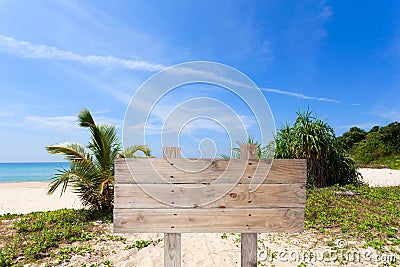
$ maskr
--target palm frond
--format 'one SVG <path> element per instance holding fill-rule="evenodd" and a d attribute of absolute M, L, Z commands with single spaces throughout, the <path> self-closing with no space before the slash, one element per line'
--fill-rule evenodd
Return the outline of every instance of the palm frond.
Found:
<path fill-rule="evenodd" d="M 99 125 L 101 126 L 90 127 L 90 132 L 92 133 L 92 137 L 90 142 L 88 146 L 92 151 L 96 159 L 99 164 L 104 170 L 113 168 L 113 164 L 114 160 L 117 156 L 120 149 L 119 139 L 116 131 L 114 126 L 106 125 Z"/>
<path fill-rule="evenodd" d="M 79 124 L 81 127 L 89 127 L 94 126 L 96 125 L 94 120 L 89 110 L 88 109 L 84 109 L 78 114 L 78 118 Z"/>
<path fill-rule="evenodd" d="M 151 149 L 147 146 L 149 145 L 133 145 L 135 146 L 130 146 L 124 149 L 124 151 L 118 154 L 118 157 L 121 158 L 129 158 L 138 157 L 134 154 L 139 151 L 140 151 L 144 153 L 145 157 L 149 158 L 152 157 L 151 153 Z"/>
<path fill-rule="evenodd" d="M 56 174 L 55 175 L 52 179 L 52 181 L 49 185 L 47 193 L 48 194 L 50 195 L 54 193 L 58 187 L 62 184 L 63 185 L 61 191 L 60 196 L 65 192 L 68 185 L 68 184 L 73 177 L 73 175 L 71 171 L 64 168 L 60 169 L 58 169 Z"/>
<path fill-rule="evenodd" d="M 59 154 L 64 155 L 66 160 L 76 160 L 91 161 L 91 155 L 86 151 L 85 147 L 77 143 L 71 142 L 67 143 L 62 143 L 49 146 L 46 147 L 47 152 L 51 154 Z"/>

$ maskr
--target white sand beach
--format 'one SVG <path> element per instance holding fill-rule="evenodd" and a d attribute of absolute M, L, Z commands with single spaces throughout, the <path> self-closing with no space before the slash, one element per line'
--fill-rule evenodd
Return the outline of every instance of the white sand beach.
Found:
<path fill-rule="evenodd" d="M 81 207 L 78 196 L 69 191 L 65 192 L 60 198 L 60 191 L 55 192 L 53 195 L 46 195 L 46 189 L 49 183 L 37 182 L 23 182 L 21 183 L 0 183 L 0 214 L 11 213 L 27 213 L 35 211 L 43 211 L 60 209 L 65 208 L 73 208 L 77 209 Z M 363 177 L 365 182 L 372 186 L 396 186 L 400 185 L 400 170 L 380 169 L 369 169 L 363 168 L 359 170 Z"/>
<path fill-rule="evenodd" d="M 400 186 L 400 170 L 384 169 L 376 169 L 362 168 L 358 170 L 362 174 L 364 182 L 365 182 L 371 186 Z"/>
<path fill-rule="evenodd" d="M 56 191 L 53 195 L 47 195 L 46 192 L 49 183 L 43 182 L 22 182 L 18 183 L 0 183 L 0 214 L 13 213 L 29 213 L 35 211 L 44 211 L 55 210 L 65 208 L 74 208 L 79 209 L 81 206 L 78 196 L 67 190 L 60 198 L 60 190 Z"/>
<path fill-rule="evenodd" d="M 49 183 L 39 182 L 22 182 L 20 183 L 0 183 L 0 214 L 11 213 L 27 213 L 35 211 L 45 211 L 66 208 L 81 208 L 80 202 L 78 197 L 70 191 L 68 191 L 60 197 L 60 191 L 55 192 L 53 195 L 46 195 L 46 189 Z M 400 185 L 400 170 L 382 169 L 371 169 L 363 168 L 359 170 L 363 177 L 365 182 L 372 186 L 396 186 Z"/>
<path fill-rule="evenodd" d="M 51 196 L 45 194 L 48 183 L 2 183 L 0 187 L 0 214 L 11 213 L 28 213 L 34 211 L 42 211 L 66 208 L 81 208 L 78 197 L 69 191 L 60 198 L 59 192 Z M 227 233 L 227 238 L 221 238 L 221 234 L 182 234 L 182 266 L 240 266 L 240 245 L 237 234 Z M 163 260 L 164 246 L 163 242 L 148 247 L 140 250 L 125 248 L 127 244 L 131 244 L 138 240 L 156 240 L 164 237 L 160 234 L 124 234 L 126 241 L 116 240 L 101 240 L 90 241 L 92 247 L 103 253 L 104 257 L 111 260 L 115 266 L 163 266 Z M 327 245 L 327 240 L 340 240 L 340 233 L 336 236 L 323 236 L 308 230 L 302 233 L 290 234 L 262 234 L 258 237 L 269 250 L 281 251 L 283 249 L 303 251 L 312 249 L 322 252 L 326 249 L 331 249 Z M 383 186 L 400 185 L 400 170 L 378 169 L 359 169 L 365 181 L 374 186 Z M 61 266 L 75 266 L 87 261 L 94 262 L 101 262 L 103 256 L 93 256 L 89 259 L 79 255 L 75 255 L 66 263 Z M 297 266 L 297 264 L 275 260 L 273 266 Z M 372 264 L 370 265 L 365 263 L 358 265 L 350 262 L 348 266 L 376 266 Z M 324 262 L 316 262 L 311 266 L 326 266 Z M 112 225 L 105 225 L 108 232 L 112 235 Z M 270 258 L 260 266 L 271 266 Z M 362 244 L 352 244 L 361 250 Z M 338 261 L 329 266 L 341 266 Z"/>

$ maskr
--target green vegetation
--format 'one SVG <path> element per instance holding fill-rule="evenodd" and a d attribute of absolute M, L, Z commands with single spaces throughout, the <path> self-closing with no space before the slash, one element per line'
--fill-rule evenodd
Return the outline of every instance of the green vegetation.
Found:
<path fill-rule="evenodd" d="M 59 169 L 48 189 L 49 194 L 54 193 L 57 188 L 62 185 L 61 194 L 65 192 L 67 186 L 72 185 L 73 190 L 81 197 L 82 204 L 94 210 L 111 210 L 113 206 L 114 165 L 114 159 L 117 157 L 133 157 L 137 151 L 142 151 L 146 157 L 151 157 L 151 151 L 146 145 L 129 147 L 125 151 L 120 152 L 121 147 L 115 127 L 110 125 L 97 125 L 88 109 L 83 109 L 78 116 L 80 126 L 88 129 L 92 138 L 87 146 L 72 142 L 53 145 L 45 147 L 50 154 L 59 154 L 64 155 L 66 159 L 70 161 L 70 169 Z"/>
<path fill-rule="evenodd" d="M 372 247 L 382 252 L 387 251 L 400 255 L 399 247 L 400 243 L 400 187 L 375 187 L 346 185 L 342 187 L 337 186 L 307 189 L 307 203 L 305 211 L 305 228 L 309 230 L 313 229 L 325 236 L 332 236 L 333 240 L 343 238 L 365 242 L 365 248 Z M 90 263 L 90 255 L 102 254 L 102 251 L 97 251 L 86 241 L 93 240 L 113 240 L 125 243 L 124 237 L 118 236 L 113 236 L 106 232 L 102 226 L 112 222 L 112 212 L 92 212 L 85 210 L 59 210 L 47 212 L 37 212 L 25 215 L 6 215 L 0 216 L 0 267 L 13 266 L 22 266 L 28 263 L 37 264 L 51 259 L 60 263 L 69 259 L 73 255 L 86 255 Z M 131 244 L 126 244 L 125 249 L 141 249 L 148 246 L 157 244 L 162 240 L 139 240 Z M 111 261 L 104 259 L 102 263 L 88 266 L 103 266 L 112 265 Z M 234 235 L 235 242 L 240 242 L 240 235 Z M 336 245 L 333 241 L 328 241 L 327 245 Z M 221 238 L 225 239 L 229 236 L 222 233 Z"/>
<path fill-rule="evenodd" d="M 325 188 L 307 190 L 307 203 L 305 213 L 306 220 L 305 225 L 306 229 L 316 229 L 325 234 L 339 231 L 344 237 L 353 238 L 366 242 L 366 246 L 372 247 L 380 251 L 386 249 L 390 251 L 396 251 L 395 246 L 400 246 L 400 187 L 396 186 L 390 187 L 370 187 L 366 185 L 356 186 L 348 185 L 344 187 L 336 186 Z M 347 191 L 352 193 L 350 195 L 342 193 Z"/>
<path fill-rule="evenodd" d="M 149 246 L 150 245 L 154 245 L 154 246 L 158 244 L 158 243 L 162 241 L 162 239 L 157 239 L 159 240 L 136 240 L 134 244 L 127 245 L 125 246 L 125 250 L 128 250 L 134 248 L 138 248 L 136 249 L 140 250 L 144 248 Z"/>
<path fill-rule="evenodd" d="M 341 144 L 354 158 L 359 166 L 374 167 L 387 167 L 395 169 L 400 169 L 400 125 L 398 122 L 394 122 L 382 127 L 377 126 L 373 126 L 369 132 L 367 132 L 357 127 L 353 127 L 342 135 L 338 139 Z"/>
<path fill-rule="evenodd" d="M 355 184 L 359 183 L 360 174 L 358 172 L 354 160 L 348 156 L 336 137 L 333 128 L 319 118 L 313 116 L 311 111 L 308 110 L 304 112 L 297 112 L 298 117 L 292 126 L 287 123 L 278 132 L 275 141 L 275 158 L 303 159 L 307 159 L 307 182 L 309 186 L 320 187 L 330 186 L 336 184 L 344 185 L 347 184 Z"/>
<path fill-rule="evenodd" d="M 297 112 L 298 117 L 292 126 L 287 123 L 279 130 L 274 141 L 263 147 L 259 142 L 250 137 L 246 140 L 236 142 L 239 147 L 232 148 L 231 155 L 221 154 L 222 158 L 240 158 L 240 144 L 255 144 L 257 149 L 258 158 L 297 159 L 307 159 L 307 185 L 310 187 L 322 187 L 331 186 L 337 184 L 343 185 L 350 184 L 359 184 L 361 176 L 357 170 L 357 167 L 353 158 L 347 154 L 343 144 L 346 143 L 336 138 L 333 128 L 319 118 L 313 116 L 311 111 L 308 110 L 304 112 Z"/>
<path fill-rule="evenodd" d="M 58 210 L 49 212 L 36 212 L 25 215 L 6 215 L 0 216 L 1 233 L 0 238 L 0 267 L 7 266 L 21 266 L 25 263 L 32 262 L 38 262 L 42 259 L 52 255 L 55 256 L 55 250 L 61 244 L 70 244 L 77 241 L 87 241 L 92 239 L 102 233 L 101 228 L 93 223 L 99 221 L 110 223 L 112 222 L 112 214 L 109 212 L 91 212 L 87 210 Z M 58 259 L 64 259 L 67 252 L 77 252 L 91 248 L 87 246 L 62 248 L 57 254 Z"/>

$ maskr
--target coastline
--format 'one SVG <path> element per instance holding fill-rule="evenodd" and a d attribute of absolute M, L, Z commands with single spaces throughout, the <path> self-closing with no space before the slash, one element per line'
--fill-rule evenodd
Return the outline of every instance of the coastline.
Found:
<path fill-rule="evenodd" d="M 52 195 L 47 195 L 46 192 L 49 182 L 0 182 L 0 215 L 8 213 L 28 213 L 36 211 L 46 211 L 67 208 L 73 208 L 78 209 L 82 208 L 79 198 L 76 194 L 72 193 L 69 189 L 60 197 L 60 188 Z M 363 176 L 365 182 L 372 186 L 400 186 L 400 170 L 382 169 L 372 169 L 362 168 L 358 170 Z"/>

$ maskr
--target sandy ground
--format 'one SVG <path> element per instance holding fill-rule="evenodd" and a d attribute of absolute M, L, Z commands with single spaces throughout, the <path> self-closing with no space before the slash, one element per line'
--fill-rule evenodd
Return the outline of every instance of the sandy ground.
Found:
<path fill-rule="evenodd" d="M 126 245 L 134 244 L 136 240 L 157 240 L 163 238 L 163 234 L 126 234 L 122 236 L 127 240 L 118 240 L 107 238 L 101 238 L 90 242 L 96 253 L 88 255 L 77 255 L 57 266 L 81 266 L 85 264 L 100 263 L 106 259 L 111 261 L 116 266 L 163 266 L 163 254 L 164 248 L 163 241 L 140 250 L 134 249 L 126 249 Z M 2 183 L 0 187 L 0 214 L 11 213 L 28 213 L 34 211 L 41 211 L 65 208 L 80 208 L 79 198 L 69 191 L 60 198 L 59 192 L 51 196 L 45 194 L 48 183 Z M 222 239 L 221 234 L 182 234 L 182 266 L 240 266 L 240 245 L 237 234 L 227 233 L 227 237 Z M 309 230 L 303 233 L 289 234 L 259 234 L 260 246 L 259 251 L 274 251 L 279 254 L 285 249 L 292 253 L 293 257 L 304 255 L 304 251 L 313 250 L 320 253 L 333 248 L 326 245 L 329 241 L 346 243 L 346 249 L 355 249 L 363 252 L 362 244 L 356 244 L 350 240 L 342 240 L 339 236 L 322 236 Z M 359 169 L 365 181 L 374 186 L 383 186 L 400 185 L 400 171 L 385 169 Z M 271 258 L 260 262 L 262 266 L 298 266 L 301 261 L 285 261 L 287 255 L 283 254 L 282 260 L 276 259 L 271 263 Z M 361 263 L 348 262 L 345 266 L 378 266 L 383 262 L 371 262 L 365 261 Z M 339 262 L 317 262 L 307 263 L 308 266 L 340 266 Z M 112 226 L 107 224 L 109 235 L 113 235 Z M 262 260 L 266 254 L 260 254 L 258 258 Z M 377 255 L 373 250 L 370 259 Z"/>
<path fill-rule="evenodd" d="M 38 182 L 24 182 L 20 183 L 0 183 L 0 214 L 13 213 L 27 213 L 35 211 L 42 211 L 55 210 L 65 208 L 82 208 L 78 197 L 70 191 L 68 191 L 60 197 L 60 191 L 56 191 L 53 195 L 48 195 L 46 194 L 48 183 Z"/>
<path fill-rule="evenodd" d="M 363 168 L 359 169 L 359 171 L 362 175 L 365 182 L 372 186 L 400 186 L 400 170 L 382 169 L 374 169 Z"/>
<path fill-rule="evenodd" d="M 380 266 L 394 258 L 399 259 L 399 255 L 389 252 L 381 253 L 370 248 L 366 249 L 362 247 L 362 243 L 341 238 L 341 233 L 334 233 L 330 235 L 323 235 L 309 230 L 304 232 L 291 234 L 286 233 L 268 234 L 258 234 L 258 266 L 274 266 L 278 267 L 309 266 Z M 162 240 L 154 245 L 150 245 L 142 249 L 126 247 L 140 240 L 156 240 L 163 239 L 163 234 L 122 234 L 123 240 L 110 239 L 112 232 L 111 225 L 107 225 L 110 234 L 85 243 L 90 245 L 93 251 L 73 255 L 67 260 L 60 261 L 48 258 L 39 266 L 44 267 L 48 264 L 59 267 L 86 266 L 105 266 L 104 261 L 112 262 L 112 266 L 125 267 L 163 267 L 164 245 Z M 200 234 L 182 234 L 182 258 L 181 262 L 183 267 L 200 267 L 204 266 L 235 267 L 241 266 L 241 252 L 239 234 L 235 233 L 226 233 L 225 238 L 222 233 Z M 340 255 L 357 255 L 349 256 L 346 260 L 338 261 L 336 255 L 340 258 Z M 323 255 L 327 256 L 330 252 L 333 260 L 323 259 Z M 310 253 L 314 253 L 314 259 L 310 259 Z M 334 245 L 328 246 L 331 241 Z M 78 242 L 75 246 L 80 245 Z"/>
<path fill-rule="evenodd" d="M 27 213 L 35 211 L 41 211 L 54 210 L 64 208 L 79 208 L 81 207 L 79 199 L 76 195 L 69 191 L 68 191 L 60 197 L 60 191 L 56 191 L 53 195 L 47 195 L 46 190 L 48 183 L 31 182 L 23 183 L 0 183 L 0 214 L 11 213 Z M 358 169 L 364 178 L 364 181 L 373 186 L 387 186 L 400 185 L 400 170 L 380 169 L 365 169 Z"/>

